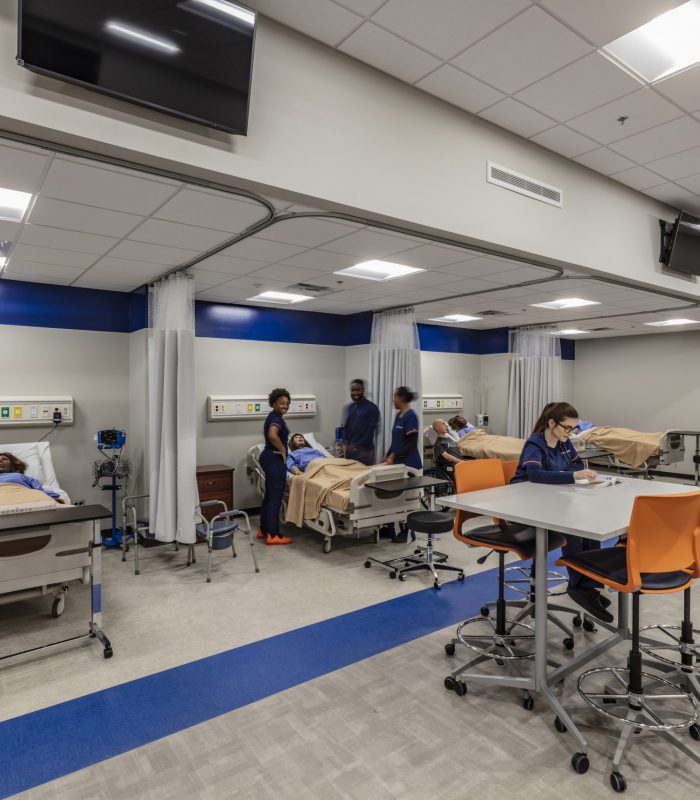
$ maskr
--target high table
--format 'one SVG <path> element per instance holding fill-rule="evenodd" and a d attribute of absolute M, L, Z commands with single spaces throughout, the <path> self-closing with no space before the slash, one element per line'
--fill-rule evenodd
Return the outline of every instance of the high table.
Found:
<path fill-rule="evenodd" d="M 582 753 L 586 753 L 588 743 L 550 689 L 569 674 L 629 637 L 627 614 L 627 595 L 619 592 L 617 626 L 598 623 L 612 634 L 585 652 L 548 673 L 547 668 L 547 620 L 548 530 L 555 531 L 601 542 L 623 535 L 627 530 L 635 498 L 641 495 L 683 494 L 693 490 L 686 485 L 630 478 L 625 478 L 614 484 L 550 485 L 526 482 L 439 498 L 439 504 L 451 508 L 529 525 L 536 529 L 535 586 L 535 641 L 534 678 L 469 674 L 470 680 L 539 692 L 575 739 Z"/>
<path fill-rule="evenodd" d="M 57 529 L 56 533 L 60 536 L 60 526 L 70 523 L 92 521 L 93 525 L 92 539 L 89 545 L 91 561 L 90 567 L 91 583 L 91 614 L 86 633 L 25 650 L 1 656 L 0 661 L 17 656 L 82 639 L 97 639 L 103 647 L 104 658 L 111 658 L 113 651 L 110 642 L 102 630 L 102 581 L 101 558 L 101 520 L 111 518 L 111 512 L 102 505 L 93 505 L 60 507 L 48 510 L 4 515 L 0 517 L 0 539 L 9 537 L 23 531 Z"/>

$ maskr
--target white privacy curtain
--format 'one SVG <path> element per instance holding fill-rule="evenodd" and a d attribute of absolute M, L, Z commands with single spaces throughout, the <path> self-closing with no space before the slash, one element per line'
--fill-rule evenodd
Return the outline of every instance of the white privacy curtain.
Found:
<path fill-rule="evenodd" d="M 393 405 L 393 391 L 400 386 L 407 386 L 419 395 L 414 407 L 422 426 L 422 401 L 420 347 L 414 309 L 409 307 L 375 313 L 373 317 L 369 361 L 370 387 L 381 414 L 381 420 L 377 435 L 377 460 L 381 461 L 389 448 L 395 412 Z"/>
<path fill-rule="evenodd" d="M 195 543 L 194 511 L 199 499 L 196 482 L 196 437 L 194 347 L 194 298 L 192 278 L 180 272 L 155 283 L 149 298 L 149 400 L 150 530 L 159 541 Z"/>
<path fill-rule="evenodd" d="M 510 348 L 508 400 L 507 435 L 519 438 L 527 438 L 531 433 L 535 423 L 542 409 L 547 403 L 561 400 L 561 358 L 559 337 L 548 330 L 528 330 L 524 331 L 511 331 L 510 336 Z"/>

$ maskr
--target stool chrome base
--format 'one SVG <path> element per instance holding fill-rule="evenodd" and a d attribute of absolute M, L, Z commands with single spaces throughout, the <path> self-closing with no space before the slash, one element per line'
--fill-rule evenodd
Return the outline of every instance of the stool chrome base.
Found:
<path fill-rule="evenodd" d="M 431 573 L 434 580 L 434 588 L 439 589 L 440 585 L 438 571 L 448 571 L 457 573 L 457 580 L 464 581 L 465 575 L 463 568 L 446 564 L 448 556 L 441 552 L 434 550 L 433 542 L 439 539 L 439 534 L 424 534 L 426 546 L 417 546 L 412 554 L 385 560 L 369 557 L 364 563 L 365 568 L 370 568 L 373 563 L 383 566 L 390 570 L 389 577 L 404 581 L 408 573 L 425 570 Z"/>
<path fill-rule="evenodd" d="M 499 635 L 495 622 L 489 617 L 480 616 L 467 619 L 458 626 L 455 640 L 483 656 L 501 661 L 510 661 L 533 658 L 534 654 L 534 627 L 518 621 L 505 619 L 505 633 Z M 470 665 L 466 665 L 452 674 L 456 677 Z M 483 632 L 478 630 L 477 626 L 484 627 Z M 465 629 L 473 632 L 466 633 Z"/>

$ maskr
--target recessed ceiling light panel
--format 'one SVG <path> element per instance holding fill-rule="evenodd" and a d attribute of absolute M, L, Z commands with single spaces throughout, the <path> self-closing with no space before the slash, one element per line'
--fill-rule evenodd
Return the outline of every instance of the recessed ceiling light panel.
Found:
<path fill-rule="evenodd" d="M 274 291 L 266 291 L 248 299 L 248 301 L 255 302 L 261 302 L 274 304 L 289 305 L 313 299 L 311 296 Z"/>
<path fill-rule="evenodd" d="M 454 314 L 450 315 L 446 315 L 442 317 L 428 319 L 428 321 L 441 322 L 453 324 L 456 324 L 464 322 L 480 320 L 482 317 L 467 315 Z"/>
<path fill-rule="evenodd" d="M 555 335 L 574 335 L 587 333 L 588 331 L 581 330 L 572 328 L 573 329 L 567 329 L 555 331 L 551 332 Z"/>
<path fill-rule="evenodd" d="M 334 274 L 376 281 L 383 281 L 401 277 L 426 270 L 417 268 L 393 262 L 378 260 L 371 260 L 359 263 L 351 267 L 337 271 Z"/>
<path fill-rule="evenodd" d="M 26 210 L 33 196 L 29 193 L 8 189 L 0 188 L 0 220 L 7 220 L 16 222 L 20 222 L 23 218 Z"/>
<path fill-rule="evenodd" d="M 648 326 L 661 327 L 678 326 L 694 324 L 699 324 L 699 321 L 689 319 L 681 318 L 676 319 L 662 320 L 660 321 L 643 323 Z"/>
<path fill-rule="evenodd" d="M 600 304 L 599 302 L 587 300 L 579 298 L 565 298 L 557 300 L 535 304 L 530 304 L 534 307 L 556 310 L 560 310 Z"/>

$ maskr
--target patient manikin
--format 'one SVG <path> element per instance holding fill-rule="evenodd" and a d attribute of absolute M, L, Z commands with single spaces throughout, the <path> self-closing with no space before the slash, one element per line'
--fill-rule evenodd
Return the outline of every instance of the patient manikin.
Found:
<path fill-rule="evenodd" d="M 311 446 L 302 434 L 297 433 L 292 435 L 289 441 L 288 449 L 287 466 L 288 471 L 295 475 L 300 475 L 305 472 L 310 462 L 319 458 L 327 458 L 325 454 Z"/>
<path fill-rule="evenodd" d="M 42 491 L 60 503 L 64 502 L 58 493 L 50 489 L 46 488 L 36 479 L 24 474 L 27 468 L 26 464 L 12 454 L 4 452 L 0 454 L 0 483 L 7 483 L 19 485 L 28 488 Z"/>
<path fill-rule="evenodd" d="M 476 426 L 472 426 L 462 415 L 457 415 L 448 420 L 449 430 L 448 434 L 452 438 L 457 437 L 457 441 L 462 437 L 473 430 L 477 430 Z"/>

